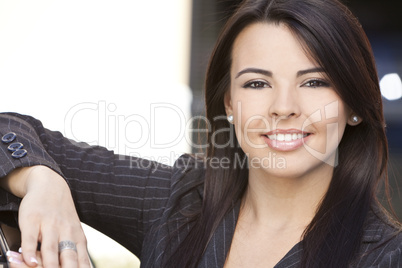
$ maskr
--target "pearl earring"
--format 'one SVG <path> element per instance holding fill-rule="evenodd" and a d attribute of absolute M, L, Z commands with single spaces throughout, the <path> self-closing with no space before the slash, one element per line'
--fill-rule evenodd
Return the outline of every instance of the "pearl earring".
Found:
<path fill-rule="evenodd" d="M 233 119 L 234 121 L 233 115 L 229 115 L 228 117 L 227 115 L 227 119 L 230 124 L 233 124 Z"/>
<path fill-rule="evenodd" d="M 359 119 L 358 116 L 354 115 L 354 117 L 353 115 L 351 119 L 353 123 L 358 123 Z"/>

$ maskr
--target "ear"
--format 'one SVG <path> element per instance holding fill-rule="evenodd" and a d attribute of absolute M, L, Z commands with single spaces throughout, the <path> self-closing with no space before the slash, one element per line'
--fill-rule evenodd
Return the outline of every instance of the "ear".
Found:
<path fill-rule="evenodd" d="M 347 123 L 351 126 L 355 126 L 361 123 L 362 121 L 361 117 L 356 114 L 353 112 L 349 115 Z"/>
<path fill-rule="evenodd" d="M 228 117 L 228 115 L 232 115 L 233 114 L 232 103 L 231 99 L 230 90 L 226 91 L 226 92 L 224 96 L 224 102 L 226 114 Z"/>

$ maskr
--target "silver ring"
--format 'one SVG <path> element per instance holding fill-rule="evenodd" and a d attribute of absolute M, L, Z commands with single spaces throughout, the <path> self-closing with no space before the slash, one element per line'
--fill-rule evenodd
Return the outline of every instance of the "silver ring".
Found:
<path fill-rule="evenodd" d="M 59 243 L 58 245 L 59 251 L 60 254 L 63 250 L 75 250 L 73 251 L 77 252 L 77 248 L 75 243 L 69 240 L 65 240 L 60 242 Z"/>

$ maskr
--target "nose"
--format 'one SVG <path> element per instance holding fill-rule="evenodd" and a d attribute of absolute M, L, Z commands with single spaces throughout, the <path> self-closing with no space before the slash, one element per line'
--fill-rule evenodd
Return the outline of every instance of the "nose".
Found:
<path fill-rule="evenodd" d="M 276 88 L 271 96 L 272 96 L 271 103 L 269 110 L 270 117 L 285 119 L 293 117 L 299 117 L 301 112 L 298 98 L 297 94 L 296 89 L 289 87 L 287 88 Z"/>

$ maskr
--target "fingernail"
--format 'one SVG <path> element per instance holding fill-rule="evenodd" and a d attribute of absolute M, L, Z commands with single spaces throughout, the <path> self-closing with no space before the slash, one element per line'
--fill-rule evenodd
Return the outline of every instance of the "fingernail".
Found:
<path fill-rule="evenodd" d="M 7 260 L 11 263 L 20 264 L 22 264 L 22 261 L 20 259 L 12 257 L 11 257 Z"/>
<path fill-rule="evenodd" d="M 37 264 L 38 264 L 38 260 L 34 257 L 31 257 L 30 260 L 30 262 Z"/>
<path fill-rule="evenodd" d="M 21 255 L 19 253 L 12 251 L 7 251 L 6 254 L 7 257 L 18 257 Z"/>

